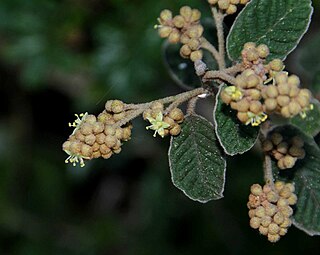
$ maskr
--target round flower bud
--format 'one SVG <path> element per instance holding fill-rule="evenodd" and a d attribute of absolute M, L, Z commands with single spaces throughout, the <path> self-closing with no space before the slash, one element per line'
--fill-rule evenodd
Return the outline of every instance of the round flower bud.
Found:
<path fill-rule="evenodd" d="M 289 94 L 290 97 L 293 98 L 298 96 L 300 92 L 300 89 L 298 88 L 299 87 L 291 86 Z"/>
<path fill-rule="evenodd" d="M 263 111 L 262 105 L 260 101 L 252 101 L 250 105 L 250 111 L 256 114 L 257 114 Z"/>
<path fill-rule="evenodd" d="M 277 212 L 273 217 L 274 222 L 278 225 L 282 224 L 283 223 L 285 219 L 284 215 L 280 212 Z"/>
<path fill-rule="evenodd" d="M 230 104 L 231 109 L 235 110 L 239 109 L 237 108 L 238 106 L 237 102 L 231 101 Z"/>
<path fill-rule="evenodd" d="M 105 135 L 111 135 L 111 136 L 115 135 L 115 132 L 116 130 L 113 125 L 106 125 L 104 131 Z"/>
<path fill-rule="evenodd" d="M 177 44 L 180 40 L 180 34 L 178 30 L 174 29 L 173 29 L 168 38 L 168 41 L 173 44 Z"/>
<path fill-rule="evenodd" d="M 85 118 L 85 122 L 91 124 L 95 123 L 97 120 L 97 119 L 94 115 L 90 114 L 91 115 L 87 115 Z"/>
<path fill-rule="evenodd" d="M 100 122 L 95 122 L 97 123 L 93 124 L 93 126 L 92 130 L 94 134 L 98 134 L 103 132 L 104 130 L 104 124 Z"/>
<path fill-rule="evenodd" d="M 298 87 L 300 84 L 300 80 L 298 76 L 294 75 L 290 75 L 288 78 L 288 84 L 292 85 L 293 86 Z"/>
<path fill-rule="evenodd" d="M 272 189 L 270 185 L 269 184 L 265 184 L 263 187 L 263 192 L 266 194 L 270 192 L 271 190 L 272 192 Z"/>
<path fill-rule="evenodd" d="M 277 145 L 277 151 L 283 154 L 286 154 L 288 150 L 289 145 L 288 144 L 287 142 L 281 142 L 281 143 Z"/>
<path fill-rule="evenodd" d="M 251 218 L 255 217 L 255 209 L 250 209 L 248 213 L 249 217 Z"/>
<path fill-rule="evenodd" d="M 109 148 L 113 148 L 117 143 L 117 138 L 115 136 L 107 135 L 105 138 L 104 144 L 105 143 Z"/>
<path fill-rule="evenodd" d="M 203 57 L 203 52 L 200 50 L 199 50 L 192 52 L 190 55 L 190 60 L 194 62 L 198 60 L 201 60 Z"/>
<path fill-rule="evenodd" d="M 70 141 L 65 141 L 62 146 L 63 151 L 70 151 L 70 147 L 71 143 Z"/>
<path fill-rule="evenodd" d="M 112 148 L 113 152 L 117 153 L 116 154 L 120 153 L 119 149 L 121 148 L 122 144 L 118 138 L 116 143 Z"/>
<path fill-rule="evenodd" d="M 285 206 L 283 207 L 279 207 L 280 212 L 282 212 L 282 213 L 285 217 L 289 217 L 292 216 L 293 212 L 293 209 L 289 206 Z"/>
<path fill-rule="evenodd" d="M 202 25 L 193 25 L 195 26 L 191 26 L 186 32 L 187 35 L 191 38 L 200 38 L 202 36 L 204 29 Z"/>
<path fill-rule="evenodd" d="M 295 158 L 289 155 L 287 155 L 282 159 L 284 160 L 284 164 L 286 168 L 292 168 L 294 166 L 297 159 L 298 158 Z"/>
<path fill-rule="evenodd" d="M 291 141 L 294 146 L 299 147 L 300 147 L 300 148 L 304 146 L 304 142 L 302 138 L 298 136 L 293 136 L 295 137 L 292 137 Z"/>
<path fill-rule="evenodd" d="M 258 229 L 260 227 L 261 219 L 257 217 L 254 217 L 250 219 L 250 226 L 254 229 Z"/>
<path fill-rule="evenodd" d="M 273 59 L 269 64 L 270 68 L 274 71 L 278 72 L 282 70 L 284 66 L 282 60 L 280 59 Z"/>
<path fill-rule="evenodd" d="M 303 148 L 295 146 L 291 146 L 293 147 L 290 147 L 289 152 L 290 155 L 294 157 L 296 157 L 300 159 L 304 158 L 305 156 L 305 150 Z"/>
<path fill-rule="evenodd" d="M 284 222 L 279 226 L 282 228 L 287 228 L 291 226 L 292 222 L 288 217 L 285 217 Z"/>
<path fill-rule="evenodd" d="M 280 197 L 277 203 L 277 206 L 280 207 L 288 206 L 289 205 L 287 199 L 282 197 Z"/>
<path fill-rule="evenodd" d="M 247 112 L 239 112 L 237 113 L 237 117 L 242 123 L 246 123 L 249 119 Z"/>
<path fill-rule="evenodd" d="M 245 43 L 243 48 L 247 50 L 250 49 L 256 48 L 256 44 L 252 42 L 249 42 Z"/>
<path fill-rule="evenodd" d="M 83 142 L 85 141 L 85 136 L 80 132 L 82 131 L 78 130 L 74 133 L 74 135 L 76 139 L 77 140 Z"/>
<path fill-rule="evenodd" d="M 279 95 L 277 98 L 277 102 L 281 107 L 286 106 L 290 103 L 290 98 L 287 96 L 283 95 Z"/>
<path fill-rule="evenodd" d="M 173 23 L 175 27 L 179 28 L 183 28 L 185 24 L 185 19 L 180 15 L 178 15 L 173 18 Z"/>
<path fill-rule="evenodd" d="M 238 88 L 246 88 L 247 84 L 246 79 L 243 75 L 240 75 L 236 76 L 236 78 L 235 83 Z"/>
<path fill-rule="evenodd" d="M 303 96 L 300 95 L 300 92 L 299 94 L 295 99 L 298 104 L 299 104 L 301 108 L 306 108 L 310 103 L 309 99 L 307 97 Z"/>
<path fill-rule="evenodd" d="M 284 155 L 276 150 L 272 151 L 273 156 L 277 161 L 278 159 L 278 163 L 280 160 L 281 159 L 285 156 Z"/>
<path fill-rule="evenodd" d="M 269 229 L 268 239 L 269 241 L 274 243 L 278 241 L 279 241 L 280 237 L 280 235 L 278 234 L 270 234 L 270 230 Z"/>
<path fill-rule="evenodd" d="M 272 218 L 269 216 L 264 216 L 261 220 L 261 226 L 266 227 L 268 227 L 272 222 Z"/>
<path fill-rule="evenodd" d="M 180 15 L 187 21 L 189 21 L 191 19 L 192 13 L 192 9 L 188 6 L 184 6 L 180 8 Z"/>
<path fill-rule="evenodd" d="M 287 233 L 288 229 L 286 228 L 282 228 L 281 226 L 279 233 L 280 236 L 283 236 Z"/>
<path fill-rule="evenodd" d="M 200 43 L 199 39 L 193 38 L 191 39 L 190 39 L 187 45 L 191 48 L 190 49 L 194 51 L 199 49 L 200 45 Z"/>
<path fill-rule="evenodd" d="M 158 33 L 161 38 L 166 38 L 170 35 L 172 31 L 172 27 L 166 26 L 161 26 L 160 28 L 159 26 Z"/>
<path fill-rule="evenodd" d="M 116 122 L 121 120 L 125 118 L 126 117 L 126 113 L 124 112 L 119 112 L 121 113 L 117 113 L 113 115 L 113 118 Z"/>
<path fill-rule="evenodd" d="M 228 15 L 232 15 L 232 14 L 236 13 L 237 9 L 236 5 L 232 4 L 230 4 L 226 11 L 226 12 Z"/>
<path fill-rule="evenodd" d="M 267 152 L 272 150 L 273 148 L 273 143 L 269 140 L 264 140 L 262 144 L 262 147 L 263 151 Z"/>
<path fill-rule="evenodd" d="M 102 154 L 101 156 L 105 159 L 109 159 L 112 155 L 112 151 L 110 151 L 110 152 L 106 154 Z"/>
<path fill-rule="evenodd" d="M 158 110 L 163 111 L 164 107 L 163 103 L 159 102 L 160 101 L 156 101 L 152 103 L 150 108 L 152 109 L 150 110 Z"/>
<path fill-rule="evenodd" d="M 265 235 L 265 236 L 268 235 L 269 230 L 268 227 L 260 226 L 259 229 L 260 234 Z"/>
<path fill-rule="evenodd" d="M 219 0 L 218 3 L 219 8 L 222 10 L 224 10 L 228 9 L 228 8 L 230 4 L 230 0 Z"/>
<path fill-rule="evenodd" d="M 271 141 L 272 141 L 274 145 L 276 145 L 280 144 L 283 140 L 283 136 L 279 133 L 273 133 L 271 136 Z"/>
<path fill-rule="evenodd" d="M 208 0 L 208 3 L 212 5 L 213 5 L 217 4 L 219 0 Z"/>
<path fill-rule="evenodd" d="M 95 142 L 96 140 L 96 136 L 94 134 L 90 134 L 86 136 L 85 137 L 85 143 L 92 146 Z"/>
<path fill-rule="evenodd" d="M 70 152 L 74 154 L 80 154 L 82 145 L 80 142 L 72 142 L 70 145 Z"/>
<path fill-rule="evenodd" d="M 264 44 L 260 44 L 257 48 L 258 53 L 260 58 L 266 58 L 269 54 L 270 52 L 268 46 Z"/>
<path fill-rule="evenodd" d="M 294 116 L 300 113 L 301 112 L 301 108 L 300 104 L 294 101 L 291 101 L 288 106 L 289 107 L 289 111 L 292 116 Z"/>
<path fill-rule="evenodd" d="M 99 150 L 98 151 L 94 151 L 92 155 L 92 158 L 97 158 L 101 157 L 101 154 Z"/>
<path fill-rule="evenodd" d="M 105 144 L 101 144 L 99 149 L 101 154 L 104 155 L 105 154 L 109 154 L 111 151 L 111 149 Z"/>
<path fill-rule="evenodd" d="M 96 135 L 96 142 L 99 144 L 103 144 L 105 141 L 106 135 L 103 133 L 99 133 L 101 134 Z"/>
<path fill-rule="evenodd" d="M 259 55 L 258 51 L 254 48 L 250 49 L 247 52 L 246 56 L 247 60 L 253 62 L 253 61 L 257 61 L 259 59 Z"/>
<path fill-rule="evenodd" d="M 266 111 L 271 112 L 273 112 L 277 107 L 277 100 L 273 98 L 267 98 L 264 103 L 264 105 L 266 109 Z"/>
<path fill-rule="evenodd" d="M 291 205 L 295 205 L 297 202 L 297 196 L 295 194 L 291 194 L 289 198 L 287 198 L 287 200 L 290 206 Z"/>
<path fill-rule="evenodd" d="M 284 83 L 280 84 L 278 84 L 277 89 L 278 87 L 278 91 L 280 95 L 289 95 L 290 90 L 290 86 L 289 88 L 288 84 Z"/>
<path fill-rule="evenodd" d="M 261 94 L 260 90 L 256 89 L 250 89 L 246 91 L 248 96 L 249 97 L 253 100 L 260 100 L 261 98 Z"/>
<path fill-rule="evenodd" d="M 161 11 L 160 15 L 160 19 L 165 22 L 167 22 L 171 20 L 172 18 L 172 12 L 170 10 L 164 9 L 166 10 Z"/>
<path fill-rule="evenodd" d="M 256 196 L 259 196 L 263 194 L 263 192 L 262 187 L 258 184 L 253 184 L 250 188 L 251 193 Z"/>
<path fill-rule="evenodd" d="M 189 56 L 192 52 L 189 46 L 187 45 L 183 45 L 180 49 L 180 55 L 184 58 L 189 58 Z"/>
<path fill-rule="evenodd" d="M 250 104 L 246 98 L 245 98 L 241 99 L 241 100 L 237 102 L 237 108 L 239 112 L 247 112 L 249 110 Z"/>
<path fill-rule="evenodd" d="M 276 206 L 270 203 L 265 207 L 265 211 L 266 215 L 272 217 L 277 211 L 278 210 Z"/>
<path fill-rule="evenodd" d="M 115 135 L 117 139 L 122 139 L 123 137 L 123 130 L 120 126 L 119 128 L 116 128 L 116 130 Z"/>
<path fill-rule="evenodd" d="M 131 136 L 131 132 L 132 134 L 131 129 L 132 128 L 127 127 L 125 128 L 123 128 L 123 133 L 122 140 L 125 141 L 126 141 L 130 140 Z"/>
<path fill-rule="evenodd" d="M 95 152 L 99 150 L 100 146 L 100 143 L 99 145 L 96 141 L 92 146 L 93 151 Z"/>
<path fill-rule="evenodd" d="M 201 16 L 201 12 L 197 9 L 193 9 L 192 11 L 191 22 L 196 22 L 200 20 Z"/>
<path fill-rule="evenodd" d="M 311 97 L 311 93 L 310 90 L 306 89 L 302 89 L 299 91 L 299 95 L 301 96 L 305 96 L 309 101 Z"/>
<path fill-rule="evenodd" d="M 109 120 L 113 120 L 113 118 L 111 114 L 106 112 L 107 111 L 103 111 L 103 112 L 99 114 L 97 119 L 99 123 L 100 122 L 105 123 L 111 121 Z"/>
<path fill-rule="evenodd" d="M 222 100 L 225 104 L 230 104 L 230 103 L 232 100 L 231 96 L 229 96 L 223 89 L 220 94 L 220 96 Z"/>
<path fill-rule="evenodd" d="M 288 74 L 285 72 L 280 72 L 276 74 L 275 79 L 275 80 L 278 85 L 283 84 L 287 84 L 288 78 Z"/>
<path fill-rule="evenodd" d="M 96 124 L 83 123 L 80 128 L 81 133 L 84 135 L 88 135 L 92 133 L 93 131 L 93 126 Z"/>
<path fill-rule="evenodd" d="M 274 203 L 278 201 L 279 197 L 277 193 L 273 191 L 270 191 L 267 195 L 267 200 L 270 202 Z"/>
<path fill-rule="evenodd" d="M 269 234 L 273 235 L 278 234 L 278 233 L 280 229 L 280 228 L 276 223 L 272 223 L 268 226 Z"/>
<path fill-rule="evenodd" d="M 289 109 L 289 107 L 287 106 L 285 106 L 281 108 L 281 115 L 285 118 L 290 118 L 291 116 Z"/>
<path fill-rule="evenodd" d="M 254 74 L 252 75 L 251 75 L 246 78 L 247 84 L 247 88 L 253 88 L 259 85 L 260 83 L 260 77 Z"/>
<path fill-rule="evenodd" d="M 172 119 L 176 121 L 180 121 L 184 119 L 184 115 L 181 109 L 177 108 L 175 108 L 171 110 L 168 116 Z"/>
<path fill-rule="evenodd" d="M 272 85 L 268 85 L 270 86 L 267 86 L 266 90 L 266 94 L 268 97 L 269 98 L 276 98 L 278 95 L 278 91 L 276 87 L 277 86 Z"/>
<path fill-rule="evenodd" d="M 171 128 L 169 132 L 170 132 L 170 135 L 175 136 L 180 134 L 181 130 L 181 126 L 177 124 L 172 128 Z"/>
<path fill-rule="evenodd" d="M 239 4 L 240 0 L 230 0 L 230 3 L 235 5 Z"/>
<path fill-rule="evenodd" d="M 265 215 L 265 208 L 262 206 L 258 206 L 255 210 L 255 215 L 260 218 L 263 218 Z"/>
<path fill-rule="evenodd" d="M 93 152 L 91 146 L 90 146 L 86 144 L 82 144 L 81 149 L 81 156 L 88 158 L 91 158 Z"/>

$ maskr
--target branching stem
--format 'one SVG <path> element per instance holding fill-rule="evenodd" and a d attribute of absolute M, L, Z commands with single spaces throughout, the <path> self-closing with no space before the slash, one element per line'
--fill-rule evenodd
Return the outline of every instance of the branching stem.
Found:
<path fill-rule="evenodd" d="M 223 22 L 225 15 L 219 9 L 219 11 L 214 7 L 211 8 L 213 16 L 213 17 L 215 21 L 217 32 L 219 48 L 219 53 L 221 61 L 221 65 L 219 65 L 219 68 L 220 70 L 225 69 L 226 65 L 225 60 L 225 42 L 224 35 Z"/>

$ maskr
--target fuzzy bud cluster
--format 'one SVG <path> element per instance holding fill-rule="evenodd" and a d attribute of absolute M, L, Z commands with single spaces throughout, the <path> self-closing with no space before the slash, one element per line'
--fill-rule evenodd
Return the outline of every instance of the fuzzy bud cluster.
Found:
<path fill-rule="evenodd" d="M 101 157 L 108 160 L 114 153 L 119 154 L 121 151 L 122 142 L 130 140 L 132 125 L 128 123 L 122 126 L 117 126 L 117 123 L 126 117 L 125 104 L 118 100 L 111 100 L 106 103 L 105 107 L 106 109 L 97 116 L 86 114 L 79 116 L 77 114 L 77 119 L 74 123 L 68 125 L 75 128 L 73 132 L 68 139 L 63 145 L 63 149 L 69 156 L 66 161 L 66 163 L 71 163 L 75 166 L 78 162 L 82 166 L 84 166 L 84 160 L 88 160 Z"/>
<path fill-rule="evenodd" d="M 240 121 L 247 125 L 257 126 L 267 119 L 269 114 L 279 114 L 286 118 L 295 117 L 298 113 L 304 118 L 308 110 L 312 110 L 314 105 L 310 104 L 311 96 L 311 92 L 307 89 L 299 89 L 300 82 L 299 78 L 295 75 L 288 76 L 288 72 L 281 71 L 285 68 L 281 59 L 274 59 L 268 63 L 265 62 L 269 54 L 269 48 L 263 44 L 257 45 L 251 42 L 245 44 L 241 54 L 242 58 L 242 65 L 243 69 L 242 73 L 236 76 L 234 86 L 227 86 L 221 93 L 221 99 L 233 109 L 237 111 L 237 116 Z"/>
<path fill-rule="evenodd" d="M 302 117 L 306 115 L 306 111 L 313 107 L 310 104 L 311 96 L 311 92 L 307 89 L 300 89 L 300 79 L 296 75 L 292 75 L 288 76 L 288 73 L 282 71 L 277 73 L 274 77 L 274 84 L 264 87 L 262 91 L 262 95 L 264 99 L 264 107 L 266 112 L 275 112 L 282 115 L 282 117 L 286 118 L 290 118 L 300 114 Z"/>
<path fill-rule="evenodd" d="M 263 105 L 261 102 L 261 87 L 263 83 L 262 78 L 258 75 L 251 69 L 245 69 L 241 74 L 236 77 L 236 81 L 235 86 L 230 86 L 225 88 L 221 93 L 221 98 L 223 102 L 231 106 L 232 109 L 237 111 L 237 116 L 240 121 L 246 125 L 250 124 L 253 126 L 257 126 L 266 120 L 267 116 L 263 110 Z"/>
<path fill-rule="evenodd" d="M 164 106 L 162 103 L 158 102 L 154 102 L 149 109 L 148 109 L 144 111 L 143 116 L 144 120 L 147 120 L 152 124 L 146 128 L 149 129 L 156 131 L 154 133 L 154 137 L 155 137 L 157 133 L 162 137 L 169 135 L 175 136 L 180 134 L 181 130 L 181 126 L 179 125 L 183 122 L 184 118 L 184 115 L 181 109 L 177 108 L 174 108 L 167 113 L 165 115 L 164 110 Z"/>
<path fill-rule="evenodd" d="M 293 209 L 290 207 L 297 203 L 297 197 L 294 193 L 295 189 L 293 183 L 285 183 L 278 180 L 273 186 L 266 183 L 263 187 L 258 184 L 252 184 L 250 191 L 249 200 L 247 204 L 248 210 L 249 208 L 250 225 L 253 229 L 258 229 L 261 234 L 266 236 L 270 242 L 277 242 L 281 236 L 285 235 L 292 222 L 290 218 L 293 213 Z"/>
<path fill-rule="evenodd" d="M 268 136 L 266 140 L 263 141 L 262 145 L 262 149 L 267 153 L 271 155 L 277 162 L 278 167 L 282 170 L 292 168 L 295 164 L 298 159 L 302 159 L 305 157 L 304 142 L 301 137 L 295 136 L 291 138 L 287 138 L 283 137 L 280 133 L 274 132 Z"/>
<path fill-rule="evenodd" d="M 159 25 L 156 26 L 157 29 L 161 38 L 168 38 L 168 42 L 175 44 L 179 42 L 183 44 L 180 50 L 180 55 L 185 58 L 189 58 L 193 61 L 202 59 L 203 55 L 202 51 L 200 50 L 201 44 L 201 39 L 203 32 L 203 28 L 200 22 L 201 14 L 199 10 L 190 8 L 189 6 L 183 6 L 180 10 L 179 15 L 174 16 L 170 10 L 164 10 L 160 13 L 160 17 L 158 19 Z"/>
<path fill-rule="evenodd" d="M 250 1 L 248 0 L 208 0 L 208 3 L 213 6 L 216 5 L 220 10 L 225 11 L 225 13 L 230 15 L 235 13 L 237 10 L 237 5 L 241 4 L 244 5 L 248 3 Z"/>

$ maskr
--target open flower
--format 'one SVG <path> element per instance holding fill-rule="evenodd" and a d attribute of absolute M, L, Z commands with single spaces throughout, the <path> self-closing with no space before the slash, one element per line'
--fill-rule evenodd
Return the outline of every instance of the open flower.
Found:
<path fill-rule="evenodd" d="M 252 124 L 250 125 L 254 126 L 258 126 L 268 118 L 268 115 L 266 113 L 262 112 L 258 113 L 260 114 L 251 113 L 253 112 L 249 112 L 247 113 L 249 118 L 247 122 L 246 121 L 246 125 Z"/>
<path fill-rule="evenodd" d="M 157 118 L 147 117 L 147 118 L 151 125 L 146 127 L 147 130 L 150 129 L 155 131 L 153 136 L 156 137 L 157 132 L 162 138 L 163 138 L 165 134 L 165 129 L 170 127 L 170 124 L 167 123 L 163 121 L 163 116 L 162 112 L 159 112 L 156 117 Z"/>

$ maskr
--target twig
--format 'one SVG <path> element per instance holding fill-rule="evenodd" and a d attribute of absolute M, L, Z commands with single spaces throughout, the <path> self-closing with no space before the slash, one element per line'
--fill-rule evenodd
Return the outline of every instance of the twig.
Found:
<path fill-rule="evenodd" d="M 214 7 L 211 8 L 213 15 L 213 17 L 215 21 L 217 32 L 219 48 L 219 52 L 221 60 L 221 67 L 219 64 L 219 69 L 225 69 L 226 64 L 225 63 L 225 42 L 224 37 L 223 22 L 225 15 L 220 11 L 219 11 Z"/>
<path fill-rule="evenodd" d="M 225 81 L 235 86 L 236 80 L 234 77 L 223 71 L 207 71 L 203 78 L 204 81 L 211 80 L 220 80 Z"/>
<path fill-rule="evenodd" d="M 274 180 L 273 177 L 272 166 L 271 157 L 269 155 L 265 154 L 264 163 L 264 177 L 265 183 L 271 185 L 273 188 L 274 184 Z"/>
<path fill-rule="evenodd" d="M 194 97 L 189 100 L 187 108 L 187 114 L 191 115 L 194 114 L 196 106 L 197 100 L 198 102 L 199 97 L 197 96 L 198 97 Z"/>
<path fill-rule="evenodd" d="M 217 61 L 220 71 L 222 68 L 223 70 L 225 66 L 224 59 L 222 59 L 220 54 L 215 47 L 215 46 L 210 43 L 206 38 L 202 37 L 201 40 L 201 48 L 209 51 L 215 59 Z"/>

